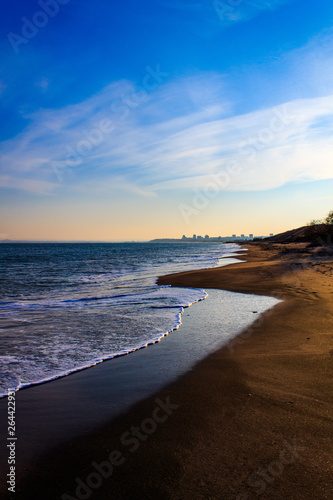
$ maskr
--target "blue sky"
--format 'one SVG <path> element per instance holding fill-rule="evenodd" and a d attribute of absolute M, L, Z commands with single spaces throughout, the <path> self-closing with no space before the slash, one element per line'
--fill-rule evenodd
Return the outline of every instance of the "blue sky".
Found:
<path fill-rule="evenodd" d="M 144 239 L 192 234 L 275 233 L 305 224 L 310 219 L 323 217 L 333 206 L 333 143 L 333 40 L 332 35 L 333 5 L 330 1 L 266 0 L 186 1 L 161 0 L 112 2 L 78 0 L 15 1 L 4 5 L 0 26 L 0 95 L 1 109 L 0 134 L 1 238 L 99 240 Z"/>

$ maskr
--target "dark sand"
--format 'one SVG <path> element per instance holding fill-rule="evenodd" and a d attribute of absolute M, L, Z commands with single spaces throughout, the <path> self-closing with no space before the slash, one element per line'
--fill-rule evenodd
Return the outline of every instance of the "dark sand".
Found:
<path fill-rule="evenodd" d="M 332 253 L 319 255 L 317 249 L 307 250 L 304 245 L 272 245 L 252 244 L 246 257 L 247 263 L 218 269 L 190 272 L 161 278 L 159 283 L 204 288 L 219 288 L 235 291 L 276 296 L 285 300 L 232 343 L 207 358 L 178 380 L 96 432 L 78 438 L 69 445 L 63 446 L 29 467 L 28 478 L 18 483 L 19 491 L 11 498 L 22 499 L 88 498 L 105 499 L 234 499 L 258 498 L 301 499 L 327 499 L 333 496 L 332 400 L 333 272 Z M 112 456 L 116 464 L 111 476 L 96 489 L 75 492 L 75 478 L 98 480 L 98 476 L 88 476 L 95 470 L 90 463 L 106 461 L 114 448 L 120 452 Z M 146 432 L 140 434 L 142 440 L 136 450 L 137 441 L 121 443 L 120 436 L 141 424 Z M 168 397 L 173 405 L 168 414 L 161 407 Z M 156 424 L 151 419 L 152 415 L 160 421 Z M 61 496 L 66 490 L 70 496 Z"/>

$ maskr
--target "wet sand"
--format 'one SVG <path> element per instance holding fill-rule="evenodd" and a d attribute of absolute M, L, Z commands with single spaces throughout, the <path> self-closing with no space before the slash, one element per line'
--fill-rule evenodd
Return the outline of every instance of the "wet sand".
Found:
<path fill-rule="evenodd" d="M 304 245 L 275 245 L 251 244 L 246 255 L 246 263 L 208 270 L 183 273 L 160 278 L 159 284 L 225 289 L 232 291 L 276 296 L 284 300 L 228 345 L 202 361 L 178 380 L 97 431 L 83 436 L 43 457 L 41 461 L 30 466 L 28 478 L 18 483 L 19 490 L 13 498 L 69 499 L 78 498 L 117 499 L 236 499 L 256 498 L 327 499 L 333 497 L 332 466 L 333 461 L 332 430 L 333 388 L 332 384 L 333 290 L 333 254 L 318 253 L 316 249 L 307 250 Z"/>

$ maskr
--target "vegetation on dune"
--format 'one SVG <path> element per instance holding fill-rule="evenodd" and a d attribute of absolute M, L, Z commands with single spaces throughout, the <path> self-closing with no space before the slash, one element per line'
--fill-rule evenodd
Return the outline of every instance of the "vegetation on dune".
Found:
<path fill-rule="evenodd" d="M 306 225 L 310 226 L 313 226 L 321 224 L 332 225 L 333 225 L 333 210 L 328 213 L 328 215 L 323 219 L 315 219 L 311 221 Z"/>

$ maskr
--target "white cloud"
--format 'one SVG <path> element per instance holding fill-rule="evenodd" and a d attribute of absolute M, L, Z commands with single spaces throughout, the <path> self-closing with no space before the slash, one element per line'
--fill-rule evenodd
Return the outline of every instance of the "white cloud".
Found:
<path fill-rule="evenodd" d="M 0 186 L 4 188 L 14 189 L 18 189 L 24 191 L 28 191 L 41 194 L 50 194 L 55 190 L 56 184 L 54 183 L 26 178 L 19 178 L 8 175 L 0 175 Z"/>
<path fill-rule="evenodd" d="M 140 196 L 149 196 L 160 190 L 189 189 L 206 186 L 212 174 L 223 172 L 230 162 L 236 163 L 241 170 L 225 188 L 231 191 L 272 189 L 290 182 L 303 182 L 332 178 L 333 146 L 331 139 L 333 131 L 333 95 L 319 98 L 295 100 L 279 106 L 235 116 L 231 115 L 232 105 L 225 95 L 223 76 L 208 74 L 200 74 L 161 85 L 138 101 L 134 85 L 124 81 L 113 83 L 94 96 L 81 103 L 57 110 L 41 110 L 30 116 L 31 123 L 20 135 L 0 145 L 0 158 L 2 166 L 2 186 L 48 193 L 60 188 L 59 182 L 73 189 L 107 190 L 118 188 Z M 97 131 L 105 119 L 112 121 L 113 130 L 101 135 Z M 97 143 L 85 149 L 88 140 Z M 83 153 L 74 157 L 72 153 L 79 150 Z"/>
<path fill-rule="evenodd" d="M 226 26 L 238 22 L 244 22 L 254 18 L 259 15 L 262 11 L 269 10 L 274 10 L 278 8 L 282 5 L 291 1 L 289 0 L 240 0 L 236 1 L 224 0 L 214 0 L 211 4 L 213 7 L 222 26 Z"/>

